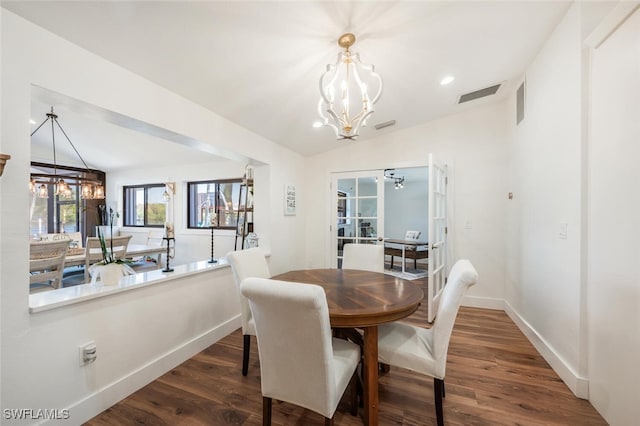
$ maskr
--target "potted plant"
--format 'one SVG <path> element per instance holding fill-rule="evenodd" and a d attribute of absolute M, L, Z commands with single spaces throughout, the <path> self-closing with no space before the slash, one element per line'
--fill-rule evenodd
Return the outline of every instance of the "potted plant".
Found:
<path fill-rule="evenodd" d="M 117 285 L 123 276 L 134 274 L 135 272 L 129 265 L 129 260 L 114 257 L 113 242 L 113 238 L 109 238 L 109 247 L 107 247 L 107 243 L 104 235 L 101 231 L 100 227 L 97 227 L 97 234 L 100 244 L 102 259 L 101 261 L 90 266 L 89 271 L 92 278 L 91 283 L 94 284 L 99 280 L 104 285 Z M 110 235 L 113 235 L 113 222 L 116 214 L 110 207 L 108 218 Z"/>

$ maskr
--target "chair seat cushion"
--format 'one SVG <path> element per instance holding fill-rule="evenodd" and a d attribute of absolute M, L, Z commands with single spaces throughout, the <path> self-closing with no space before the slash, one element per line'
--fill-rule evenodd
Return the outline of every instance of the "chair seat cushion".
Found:
<path fill-rule="evenodd" d="M 341 395 L 340 390 L 345 390 L 360 360 L 360 347 L 352 342 L 342 339 L 332 338 L 334 365 L 334 372 L 336 384 L 336 388 L 338 389 L 338 399 Z"/>
<path fill-rule="evenodd" d="M 437 371 L 437 364 L 433 354 L 432 333 L 431 329 L 421 328 L 399 322 L 379 326 L 378 355 L 379 362 L 398 367 L 407 369 L 441 379 L 444 379 L 444 367 L 441 372 Z"/>

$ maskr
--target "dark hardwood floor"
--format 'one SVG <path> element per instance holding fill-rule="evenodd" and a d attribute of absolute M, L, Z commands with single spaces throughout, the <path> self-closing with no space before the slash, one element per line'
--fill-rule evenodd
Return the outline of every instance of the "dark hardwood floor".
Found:
<path fill-rule="evenodd" d="M 605 421 L 587 401 L 576 398 L 533 347 L 504 312 L 462 307 L 459 313 L 449 347 L 446 380 L 446 397 L 443 402 L 445 425 L 606 425 Z M 238 330 L 87 422 L 91 426 L 116 425 L 262 425 L 262 402 L 256 340 L 252 337 L 252 351 L 248 377 L 241 376 L 242 333 Z M 434 425 L 433 379 L 398 368 L 380 376 L 380 425 Z M 321 416 L 293 405 L 273 402 L 273 425 L 324 425 Z M 337 426 L 363 425 L 362 418 L 350 416 L 348 402 L 342 402 L 334 418 Z M 424 305 L 406 321 L 418 325 L 426 325 L 426 309 Z M 415 280 L 419 284 L 424 285 L 425 281 Z"/>

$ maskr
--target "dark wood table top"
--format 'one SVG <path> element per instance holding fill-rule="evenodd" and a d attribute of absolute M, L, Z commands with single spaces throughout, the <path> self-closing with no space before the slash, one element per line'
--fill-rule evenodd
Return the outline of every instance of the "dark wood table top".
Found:
<path fill-rule="evenodd" d="M 428 241 L 410 240 L 397 239 L 387 238 L 389 239 L 384 239 L 384 243 L 388 243 L 405 245 L 414 246 L 419 246 L 428 245 Z"/>
<path fill-rule="evenodd" d="M 417 309 L 424 296 L 422 289 L 417 285 L 409 281 L 381 273 L 356 270 L 330 269 L 311 269 L 305 270 L 292 271 L 272 277 L 277 280 L 307 283 L 320 285 L 325 289 L 330 315 L 331 325 L 335 327 L 368 327 L 394 321 L 408 316 Z"/>

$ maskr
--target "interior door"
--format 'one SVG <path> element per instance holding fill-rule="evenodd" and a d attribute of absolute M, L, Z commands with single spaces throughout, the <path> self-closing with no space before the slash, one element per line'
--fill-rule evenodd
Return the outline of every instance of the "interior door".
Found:
<path fill-rule="evenodd" d="M 428 183 L 429 187 L 428 220 L 429 252 L 428 273 L 427 316 L 429 322 L 433 322 L 436 316 L 441 294 L 446 284 L 446 246 L 447 240 L 446 205 L 447 197 L 446 193 L 447 183 L 447 170 L 445 165 L 441 164 L 434 159 L 433 154 L 429 154 Z"/>
<path fill-rule="evenodd" d="M 383 170 L 377 171 L 347 172 L 333 174 L 331 187 L 333 208 L 331 230 L 332 251 L 333 267 L 340 268 L 342 263 L 342 247 L 347 243 L 370 244 L 376 244 L 384 238 L 384 183 Z"/>

